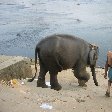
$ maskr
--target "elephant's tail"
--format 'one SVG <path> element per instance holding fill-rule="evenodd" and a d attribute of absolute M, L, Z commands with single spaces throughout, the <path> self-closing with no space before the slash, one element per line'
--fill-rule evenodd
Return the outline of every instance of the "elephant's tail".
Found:
<path fill-rule="evenodd" d="M 32 78 L 28 80 L 28 82 L 32 82 L 35 78 L 37 73 L 37 56 L 38 48 L 36 46 L 35 51 L 35 72 L 36 70 L 34 77 L 32 77 Z"/>

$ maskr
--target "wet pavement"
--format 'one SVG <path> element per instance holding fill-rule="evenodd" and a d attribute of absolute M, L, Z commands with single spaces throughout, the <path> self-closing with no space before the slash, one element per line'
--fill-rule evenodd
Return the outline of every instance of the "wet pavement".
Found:
<path fill-rule="evenodd" d="M 36 43 L 46 36 L 56 33 L 61 33 L 72 34 L 82 38 L 88 41 L 89 42 L 97 44 L 100 48 L 98 64 L 100 66 L 104 66 L 106 58 L 106 53 L 108 50 L 112 50 L 112 9 L 111 4 L 112 6 L 112 1 L 110 0 L 43 0 L 45 1 L 37 0 L 0 0 L 0 54 L 9 55 L 19 55 L 34 58 L 34 51 Z"/>

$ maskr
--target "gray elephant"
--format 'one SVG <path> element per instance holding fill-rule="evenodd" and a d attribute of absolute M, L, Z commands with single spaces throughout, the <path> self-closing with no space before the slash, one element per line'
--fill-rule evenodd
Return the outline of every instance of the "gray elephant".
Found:
<path fill-rule="evenodd" d="M 47 37 L 39 42 L 36 46 L 35 51 L 35 68 L 37 73 L 37 53 L 38 55 L 40 67 L 40 70 L 37 82 L 37 87 L 39 87 L 46 88 L 47 86 L 45 83 L 45 76 L 48 71 L 49 71 L 50 75 L 50 81 L 51 89 L 58 90 L 62 89 L 61 88 L 61 85 L 58 83 L 57 74 L 63 70 L 69 69 L 73 69 L 74 75 L 78 80 L 78 82 L 80 86 L 84 86 L 86 82 L 90 79 L 90 75 L 86 72 L 86 67 L 89 66 L 90 66 L 94 82 L 97 87 L 98 85 L 98 81 L 97 83 L 95 71 L 96 61 L 98 58 L 98 47 L 90 44 L 82 39 L 76 37 L 71 35 L 60 34 L 57 34 Z M 35 76 L 30 80 L 28 81 L 33 81 L 36 76 L 36 74 L 35 72 Z"/>

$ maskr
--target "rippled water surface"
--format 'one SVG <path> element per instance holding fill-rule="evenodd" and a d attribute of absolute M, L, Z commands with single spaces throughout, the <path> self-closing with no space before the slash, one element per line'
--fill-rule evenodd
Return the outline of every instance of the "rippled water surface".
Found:
<path fill-rule="evenodd" d="M 91 43 L 93 43 L 97 44 L 100 48 L 98 64 L 100 66 L 104 66 L 106 58 L 106 53 L 108 50 L 112 50 L 112 1 L 110 0 L 0 0 L 0 54 L 11 55 L 20 55 L 29 57 L 34 58 L 34 51 L 36 43 L 40 40 L 46 36 L 56 33 L 63 33 L 75 35 L 84 39 Z"/>

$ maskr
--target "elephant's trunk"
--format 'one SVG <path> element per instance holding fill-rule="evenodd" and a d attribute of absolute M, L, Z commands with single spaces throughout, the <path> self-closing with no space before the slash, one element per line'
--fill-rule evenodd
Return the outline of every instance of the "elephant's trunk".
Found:
<path fill-rule="evenodd" d="M 91 66 L 91 70 L 94 82 L 97 87 L 98 85 L 98 83 L 96 78 L 95 67 L 93 66 Z"/>

